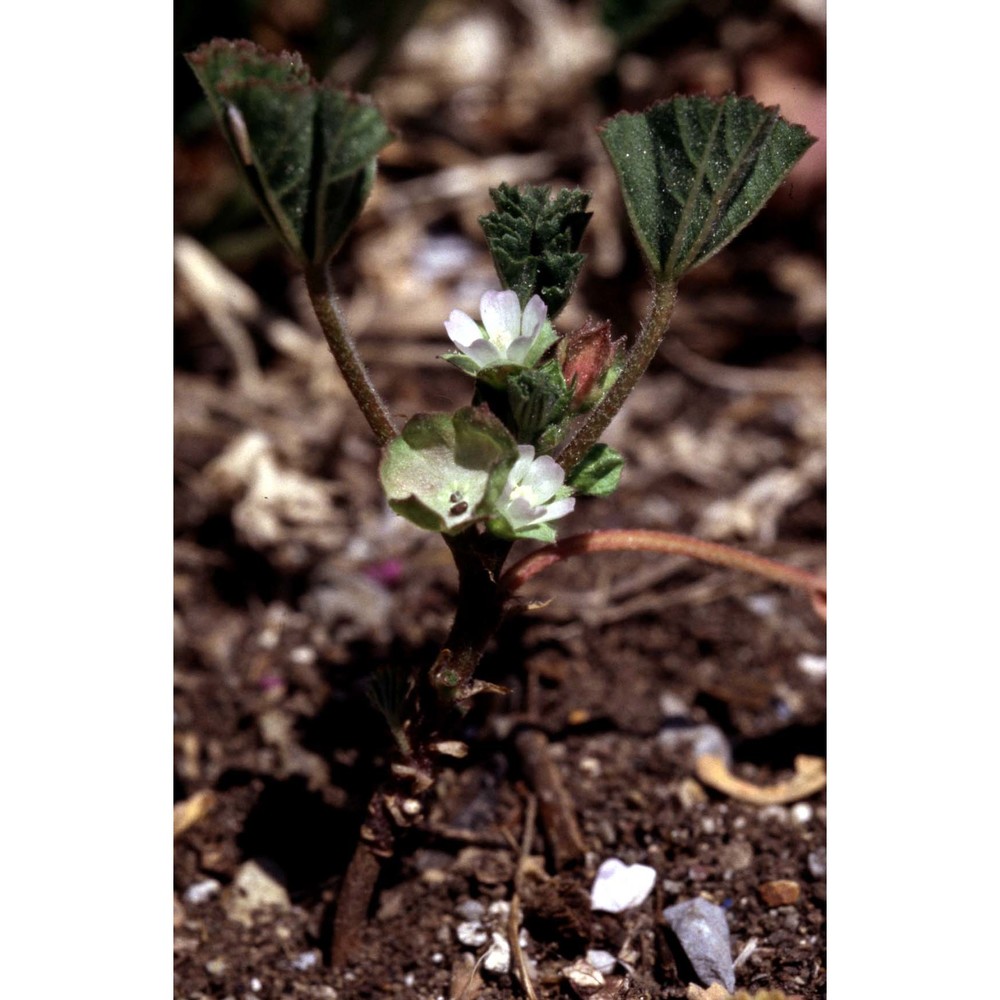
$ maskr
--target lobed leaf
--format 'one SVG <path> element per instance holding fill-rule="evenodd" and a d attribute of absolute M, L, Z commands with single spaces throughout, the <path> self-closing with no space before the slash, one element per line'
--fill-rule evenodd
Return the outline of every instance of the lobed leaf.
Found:
<path fill-rule="evenodd" d="M 599 133 L 617 172 L 629 218 L 647 262 L 657 280 L 673 282 L 720 250 L 757 214 L 786 175 L 815 140 L 805 129 L 781 119 L 777 108 L 766 108 L 750 98 L 730 96 L 720 100 L 704 97 L 676 97 L 637 114 L 621 113 L 605 122 Z"/>
<path fill-rule="evenodd" d="M 331 84 L 315 82 L 298 54 L 273 55 L 249 42 L 217 39 L 200 47 L 187 57 L 239 165 L 269 223 L 274 227 L 290 251 L 304 264 L 324 264 L 341 244 L 362 208 L 375 178 L 375 156 L 393 137 L 377 109 L 364 98 L 337 90 Z"/>

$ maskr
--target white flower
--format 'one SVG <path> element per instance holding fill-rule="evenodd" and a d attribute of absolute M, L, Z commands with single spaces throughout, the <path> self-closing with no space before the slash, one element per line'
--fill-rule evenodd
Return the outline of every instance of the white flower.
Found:
<path fill-rule="evenodd" d="M 546 321 L 547 307 L 538 295 L 531 296 L 522 313 L 517 293 L 512 290 L 485 292 L 481 298 L 480 307 L 482 327 L 461 310 L 453 310 L 445 326 L 448 336 L 455 345 L 473 364 L 469 363 L 459 355 L 452 356 L 449 360 L 459 359 L 462 368 L 472 374 L 484 368 L 502 364 L 531 366 L 555 339 L 550 323 Z"/>
<path fill-rule="evenodd" d="M 574 509 L 575 499 L 565 495 L 568 491 L 563 487 L 565 472 L 551 456 L 534 457 L 534 448 L 529 445 L 518 445 L 519 456 L 512 468 L 494 508 L 496 515 L 503 520 L 508 531 L 503 532 L 525 537 L 554 537 L 553 529 L 544 523 L 563 517 Z"/>

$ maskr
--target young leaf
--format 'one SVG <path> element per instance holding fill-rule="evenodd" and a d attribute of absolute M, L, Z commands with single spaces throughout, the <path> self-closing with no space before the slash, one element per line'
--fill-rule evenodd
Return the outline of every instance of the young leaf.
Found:
<path fill-rule="evenodd" d="M 507 479 L 507 475 L 518 456 L 516 442 L 500 421 L 484 407 L 468 407 L 451 414 L 418 414 L 409 420 L 399 436 L 387 445 L 379 473 L 390 507 L 397 513 L 425 529 L 453 534 L 463 530 L 489 514 Z"/>
<path fill-rule="evenodd" d="M 616 169 L 631 224 L 646 259 L 657 280 L 672 282 L 722 248 L 757 214 L 785 176 L 815 140 L 801 127 L 782 120 L 776 108 L 766 108 L 752 99 L 729 96 L 720 100 L 703 97 L 677 97 L 637 114 L 620 113 L 602 125 L 601 138 Z"/>
<path fill-rule="evenodd" d="M 563 189 L 550 201 L 550 188 L 529 186 L 520 189 L 503 184 L 489 191 L 497 210 L 480 218 L 497 273 L 504 287 L 515 290 L 523 308 L 535 293 L 546 303 L 550 320 L 559 313 L 570 296 L 586 255 L 577 252 L 583 233 L 592 214 L 585 211 L 591 195 L 581 190 Z"/>
<path fill-rule="evenodd" d="M 268 220 L 300 263 L 324 264 L 337 249 L 359 213 L 374 180 L 375 156 L 393 137 L 377 110 L 366 100 L 313 80 L 298 54 L 273 55 L 249 42 L 217 39 L 200 47 L 187 57 L 243 173 Z"/>
<path fill-rule="evenodd" d="M 616 450 L 605 444 L 600 443 L 593 446 L 567 477 L 566 484 L 579 494 L 602 497 L 607 496 L 614 492 L 619 484 L 624 463 L 624 459 Z"/>

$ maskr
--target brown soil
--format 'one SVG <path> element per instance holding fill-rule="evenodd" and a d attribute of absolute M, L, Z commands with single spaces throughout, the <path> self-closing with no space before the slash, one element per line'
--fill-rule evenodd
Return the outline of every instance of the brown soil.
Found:
<path fill-rule="evenodd" d="M 683 998 L 693 977 L 671 948 L 660 915 L 666 905 L 701 894 L 727 909 L 734 955 L 753 940 L 757 945 L 737 973 L 737 987 L 817 1000 L 825 995 L 825 793 L 793 806 L 745 804 L 696 780 L 692 755 L 661 736 L 689 723 L 712 723 L 730 742 L 735 775 L 766 787 L 789 778 L 797 755 L 825 756 L 825 684 L 811 664 L 824 654 L 824 630 L 805 596 L 678 558 L 603 554 L 548 569 L 524 589 L 532 604 L 508 619 L 479 673 L 511 693 L 478 700 L 453 733 L 471 748 L 466 759 L 444 761 L 427 815 L 408 832 L 380 879 L 375 907 L 347 969 L 328 967 L 331 914 L 366 802 L 387 758 L 389 732 L 365 695 L 364 680 L 381 665 L 428 666 L 448 628 L 456 582 L 445 545 L 387 512 L 374 474 L 379 455 L 303 305 L 302 285 L 275 251 L 229 254 L 247 233 L 212 237 L 212 198 L 235 190 L 219 146 L 208 136 L 182 143 L 178 162 L 179 228 L 215 251 L 203 259 L 196 244 L 178 243 L 175 801 L 195 811 L 175 842 L 175 997 L 458 998 L 485 946 L 465 946 L 455 935 L 463 902 L 511 900 L 530 788 L 515 744 L 530 705 L 573 802 L 586 848 L 584 861 L 558 872 L 540 826 L 529 848 L 540 859 L 522 887 L 523 924 L 538 997 L 575 996 L 562 971 L 590 948 L 611 951 L 621 960 L 604 996 Z M 822 181 L 802 175 L 731 247 L 686 279 L 670 342 L 606 437 L 628 460 L 622 487 L 610 500 L 581 501 L 560 534 L 602 527 L 653 527 L 718 539 L 820 572 L 825 560 Z M 542 128 L 568 114 L 550 93 L 530 115 L 499 84 L 488 108 L 405 104 L 397 87 L 419 72 L 401 56 L 376 89 L 388 118 L 403 129 L 371 206 L 337 264 L 350 319 L 380 388 L 399 415 L 458 406 L 469 398 L 466 380 L 435 359 L 445 346 L 442 322 L 452 307 L 473 311 L 491 270 L 474 218 L 489 209 L 487 173 L 457 199 L 433 183 L 458 162 L 479 164 L 512 150 L 546 150 L 545 176 L 505 178 L 606 190 L 607 168 L 584 135 L 601 110 L 590 95 L 570 127 Z M 631 107 L 685 88 L 712 66 L 735 67 L 764 84 L 795 74 L 821 92 L 822 34 L 775 4 L 748 16 L 696 6 L 678 23 L 684 44 L 655 39 L 618 78 Z M 618 336 L 634 331 L 647 292 L 618 205 L 604 193 L 584 248 L 592 255 L 561 330 L 590 314 L 612 317 Z M 597 865 L 611 855 L 657 869 L 655 893 L 641 906 L 617 915 L 590 912 L 589 891 Z M 235 877 L 253 859 L 272 872 L 289 897 L 241 922 L 232 918 Z M 444 235 L 469 244 L 466 262 L 428 277 L 417 249 Z M 463 995 L 483 1000 L 524 995 L 513 974 L 484 972 Z M 769 903 L 761 886 L 777 879 L 798 884 L 795 903 Z M 483 6 L 527 37 L 515 5 Z M 220 889 L 199 902 L 188 891 L 208 878 Z M 668 74 L 660 82 L 640 76 L 644 65 Z"/>

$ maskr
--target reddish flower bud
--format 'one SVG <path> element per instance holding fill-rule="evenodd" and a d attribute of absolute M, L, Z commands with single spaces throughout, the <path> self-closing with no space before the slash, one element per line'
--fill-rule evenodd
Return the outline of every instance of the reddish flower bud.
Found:
<path fill-rule="evenodd" d="M 600 386 L 613 363 L 621 341 L 612 342 L 610 334 L 611 321 L 597 321 L 589 318 L 584 325 L 567 335 L 558 343 L 557 354 L 566 383 L 573 386 L 573 408 L 596 401 L 588 398 L 596 386 Z"/>

